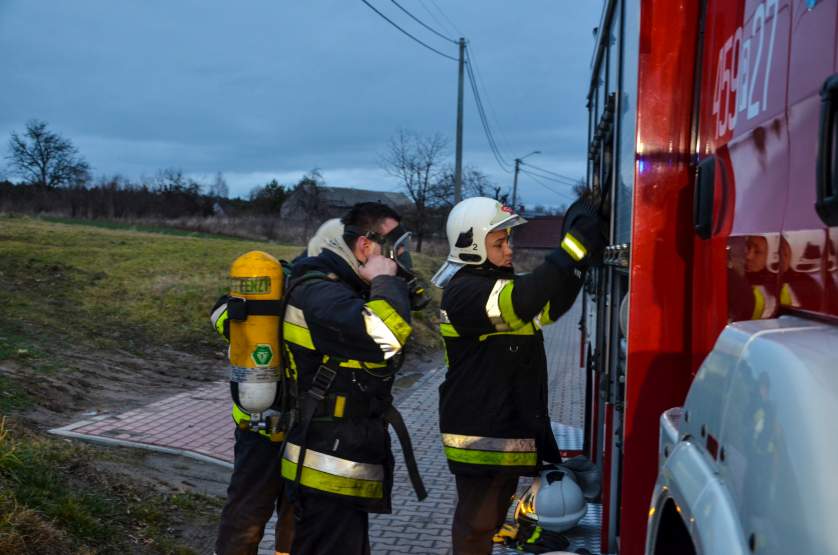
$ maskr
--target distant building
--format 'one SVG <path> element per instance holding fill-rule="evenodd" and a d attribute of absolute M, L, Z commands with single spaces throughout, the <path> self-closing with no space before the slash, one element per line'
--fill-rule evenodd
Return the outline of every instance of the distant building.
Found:
<path fill-rule="evenodd" d="M 531 217 L 526 224 L 515 228 L 513 238 L 513 245 L 515 249 L 553 249 L 560 245 L 561 239 L 561 233 L 563 221 L 563 216 L 544 216 L 542 217 Z"/>
<path fill-rule="evenodd" d="M 353 205 L 360 202 L 379 202 L 387 205 L 398 211 L 403 211 L 411 206 L 412 202 L 405 194 L 398 192 L 377 191 L 351 188 L 327 187 L 323 186 L 312 190 L 298 188 L 289 195 L 281 207 L 280 216 L 283 220 L 303 222 L 313 220 L 320 221 L 341 216 Z"/>

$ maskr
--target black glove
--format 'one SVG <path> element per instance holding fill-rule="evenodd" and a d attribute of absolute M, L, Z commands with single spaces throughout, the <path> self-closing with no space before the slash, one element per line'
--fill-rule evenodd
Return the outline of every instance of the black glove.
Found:
<path fill-rule="evenodd" d="M 410 297 L 411 311 L 419 311 L 427 307 L 431 300 L 431 298 L 428 294 L 424 286 L 415 277 L 407 283 Z"/>
<path fill-rule="evenodd" d="M 581 270 L 601 264 L 604 250 L 608 243 L 605 234 L 605 226 L 599 217 L 583 214 L 578 214 L 575 219 L 570 230 L 566 232 L 559 247 L 547 256 L 547 260 L 564 269 L 577 269 Z"/>

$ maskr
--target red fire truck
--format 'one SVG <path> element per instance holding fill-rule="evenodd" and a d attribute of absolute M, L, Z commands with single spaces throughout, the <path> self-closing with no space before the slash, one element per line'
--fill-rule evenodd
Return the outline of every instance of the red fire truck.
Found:
<path fill-rule="evenodd" d="M 606 0 L 597 34 L 589 93 L 589 186 L 599 193 L 612 224 L 606 264 L 587 284 L 581 356 L 589 371 L 584 450 L 602 471 L 602 553 L 640 554 L 838 553 L 838 463 L 838 425 L 833 417 L 838 401 L 838 111 L 838 0 Z"/>

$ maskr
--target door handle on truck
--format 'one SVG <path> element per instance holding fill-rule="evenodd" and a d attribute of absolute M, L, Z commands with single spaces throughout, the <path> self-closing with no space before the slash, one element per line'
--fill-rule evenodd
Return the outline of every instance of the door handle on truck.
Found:
<path fill-rule="evenodd" d="M 836 143 L 836 135 L 838 131 L 836 127 L 836 109 L 838 109 L 838 73 L 829 77 L 824 83 L 821 90 L 821 107 L 816 174 L 816 197 L 815 208 L 818 214 L 825 224 L 829 226 L 838 225 L 838 186 L 835 169 L 838 164 L 838 149 Z"/>
<path fill-rule="evenodd" d="M 696 169 L 696 176 L 693 203 L 693 216 L 694 228 L 697 235 L 703 239 L 708 239 L 712 236 L 713 222 L 714 194 L 715 174 L 715 156 L 710 155 L 699 163 Z"/>

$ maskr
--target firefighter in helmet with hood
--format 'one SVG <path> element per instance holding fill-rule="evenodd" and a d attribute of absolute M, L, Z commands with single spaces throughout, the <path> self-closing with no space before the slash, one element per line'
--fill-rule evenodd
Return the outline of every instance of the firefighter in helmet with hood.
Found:
<path fill-rule="evenodd" d="M 493 534 L 502 525 L 520 475 L 536 475 L 542 462 L 561 462 L 559 450 L 551 430 L 547 407 L 547 368 L 541 328 L 555 321 L 572 306 L 582 285 L 586 267 L 600 259 L 605 246 L 601 223 L 592 210 L 579 212 L 561 243 L 531 274 L 517 276 L 512 267 L 511 229 L 527 221 L 494 199 L 477 196 L 458 203 L 449 214 L 446 229 L 450 250 L 448 259 L 431 281 L 443 289 L 440 330 L 445 342 L 448 370 L 440 390 L 439 411 L 443 446 L 451 472 L 455 475 L 458 498 L 452 529 L 454 554 L 490 554 Z"/>
<path fill-rule="evenodd" d="M 426 496 L 418 471 L 405 424 L 392 403 L 391 387 L 410 332 L 411 295 L 407 280 L 409 272 L 401 266 L 397 254 L 409 233 L 400 225 L 400 216 L 386 205 L 368 202 L 354 205 L 342 219 L 342 233 L 326 236 L 319 254 L 296 260 L 291 276 L 283 325 L 284 350 L 296 391 L 296 416 L 285 443 L 280 469 L 287 495 L 294 506 L 296 521 L 291 553 L 301 555 L 336 553 L 355 555 L 369 554 L 368 513 L 390 513 L 394 463 L 388 427 L 392 427 L 401 444 L 410 479 L 420 500 Z"/>

